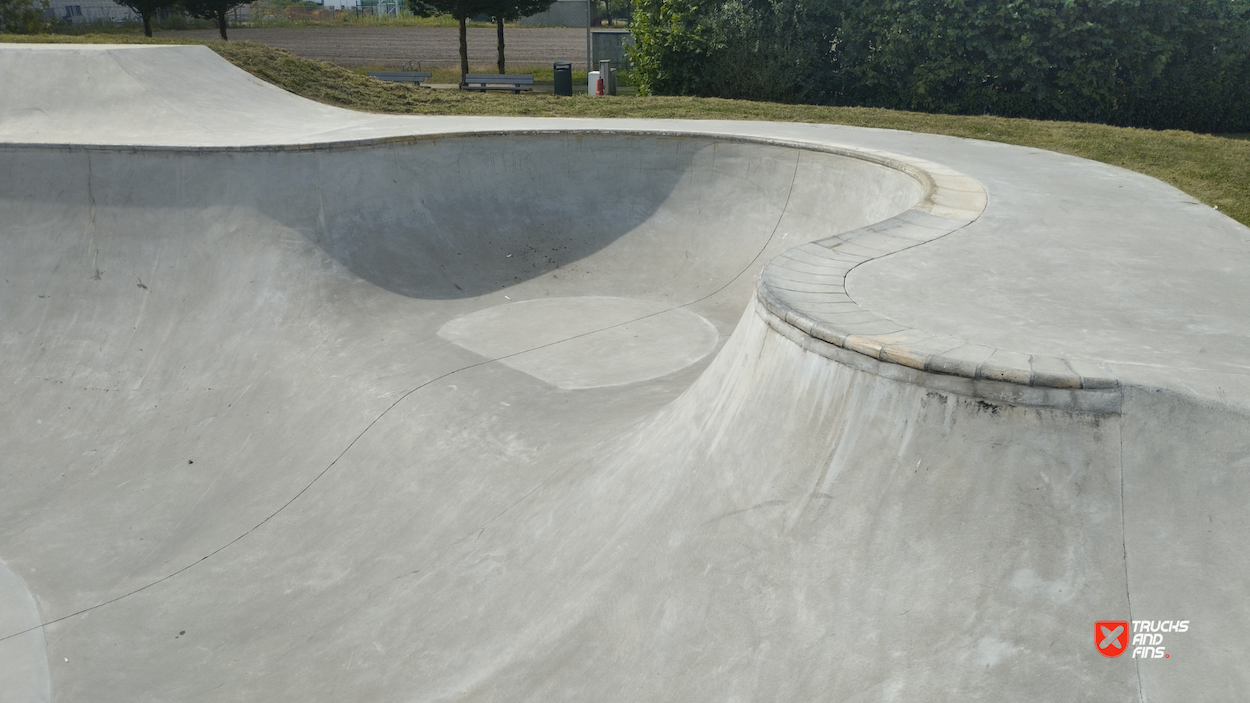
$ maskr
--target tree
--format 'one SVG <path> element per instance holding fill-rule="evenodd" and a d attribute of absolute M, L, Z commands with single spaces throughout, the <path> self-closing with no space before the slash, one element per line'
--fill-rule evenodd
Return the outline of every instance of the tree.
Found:
<path fill-rule="evenodd" d="M 145 36 L 152 37 L 151 19 L 159 10 L 169 9 L 173 6 L 174 0 L 113 0 L 118 4 L 127 7 L 140 16 L 143 22 Z"/>
<path fill-rule="evenodd" d="M 40 32 L 46 30 L 48 24 L 44 14 L 49 5 L 48 0 L 0 0 L 0 33 L 28 34 Z"/>
<path fill-rule="evenodd" d="M 409 9 L 416 15 L 422 17 L 427 17 L 439 14 L 449 14 L 459 22 L 459 45 L 461 69 L 461 86 L 465 83 L 468 67 L 467 36 L 466 22 L 468 18 L 490 13 L 492 6 L 491 0 L 407 0 Z"/>
<path fill-rule="evenodd" d="M 502 0 L 493 5 L 490 11 L 496 24 L 497 34 L 497 67 L 500 74 L 505 73 L 505 56 L 504 25 L 505 21 L 515 21 L 523 17 L 528 17 L 546 10 L 553 4 L 555 0 Z"/>
<path fill-rule="evenodd" d="M 229 12 L 240 5 L 248 4 L 248 0 L 180 0 L 178 6 L 189 14 L 200 19 L 213 20 L 217 22 L 220 35 L 223 40 L 228 40 L 227 33 L 227 20 Z"/>

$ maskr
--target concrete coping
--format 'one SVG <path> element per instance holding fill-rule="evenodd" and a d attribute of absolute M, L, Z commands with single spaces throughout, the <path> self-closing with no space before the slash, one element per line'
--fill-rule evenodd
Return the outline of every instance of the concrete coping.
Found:
<path fill-rule="evenodd" d="M 857 304 L 847 291 L 844 283 L 850 271 L 868 261 L 934 241 L 977 220 L 988 205 L 988 194 L 978 181 L 953 169 L 921 159 L 867 150 L 863 157 L 884 165 L 904 164 L 907 174 L 923 173 L 918 179 L 927 191 L 912 208 L 887 220 L 796 247 L 771 260 L 761 272 L 756 295 L 774 325 L 778 320 L 825 344 L 808 347 L 818 353 L 825 345 L 928 373 L 1035 388 L 1102 391 L 1119 388 L 1119 382 L 1097 361 L 1029 354 L 980 345 L 902 325 Z M 812 148 L 806 144 L 794 144 L 800 148 Z"/>

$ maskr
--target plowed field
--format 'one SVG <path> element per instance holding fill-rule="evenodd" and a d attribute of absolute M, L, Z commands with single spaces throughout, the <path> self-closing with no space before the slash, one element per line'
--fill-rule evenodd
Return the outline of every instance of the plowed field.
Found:
<path fill-rule="evenodd" d="M 376 66 L 400 67 L 409 60 L 421 60 L 423 68 L 456 66 L 459 62 L 457 29 L 442 27 L 300 27 L 296 28 L 238 28 L 229 30 L 230 39 L 254 41 L 289 51 L 305 58 L 327 61 L 347 67 Z M 508 28 L 505 35 L 507 65 L 519 67 L 548 65 L 554 61 L 571 61 L 576 67 L 584 64 L 586 55 L 585 30 L 580 28 Z M 496 61 L 496 36 L 494 27 L 474 27 L 467 30 L 470 66 L 493 69 Z M 160 36 L 210 40 L 218 38 L 215 30 L 163 31 Z"/>

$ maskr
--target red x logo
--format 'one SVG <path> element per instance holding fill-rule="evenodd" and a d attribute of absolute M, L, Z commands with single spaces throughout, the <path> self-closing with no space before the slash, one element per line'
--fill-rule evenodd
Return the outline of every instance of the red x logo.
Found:
<path fill-rule="evenodd" d="M 1100 654 L 1112 658 L 1117 657 L 1124 653 L 1128 644 L 1129 626 L 1128 621 L 1097 621 L 1095 625 L 1095 644 Z"/>

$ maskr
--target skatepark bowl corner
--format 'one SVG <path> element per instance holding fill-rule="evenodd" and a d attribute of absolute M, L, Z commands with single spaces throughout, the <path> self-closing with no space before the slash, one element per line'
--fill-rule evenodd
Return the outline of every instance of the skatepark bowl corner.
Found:
<path fill-rule="evenodd" d="M 1249 688 L 1250 388 L 1250 229 L 1142 174 L 1051 152 L 932 135 L 827 125 L 705 121 L 370 116 L 309 102 L 257 80 L 200 46 L 0 45 L 0 693 L 4 701 L 553 701 L 1241 701 Z M 1089 634 L 1104 620 L 1164 635 L 1110 649 Z"/>

